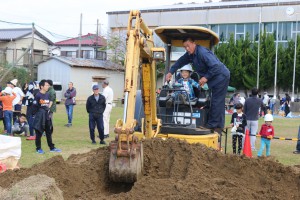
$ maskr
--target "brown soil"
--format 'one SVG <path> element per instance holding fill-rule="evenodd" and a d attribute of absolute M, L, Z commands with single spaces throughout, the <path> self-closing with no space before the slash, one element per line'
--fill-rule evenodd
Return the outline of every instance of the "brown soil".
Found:
<path fill-rule="evenodd" d="M 273 160 L 264 158 L 260 159 L 243 157 L 231 155 L 226 155 L 199 144 L 187 144 L 186 142 L 172 139 L 165 141 L 158 139 L 144 141 L 144 175 L 139 181 L 134 184 L 129 184 L 113 183 L 108 180 L 108 166 L 109 152 L 108 148 L 100 148 L 84 154 L 72 155 L 65 162 L 61 156 L 57 156 L 45 161 L 30 168 L 21 168 L 20 170 L 8 171 L 0 175 L 0 195 L 1 193 L 1 187 L 7 190 L 25 178 L 39 174 L 43 174 L 54 179 L 59 189 L 63 192 L 63 196 L 65 200 L 82 199 L 225 199 L 241 199 L 245 200 L 252 199 L 300 199 L 300 177 L 299 170 L 293 167 L 287 167 Z"/>

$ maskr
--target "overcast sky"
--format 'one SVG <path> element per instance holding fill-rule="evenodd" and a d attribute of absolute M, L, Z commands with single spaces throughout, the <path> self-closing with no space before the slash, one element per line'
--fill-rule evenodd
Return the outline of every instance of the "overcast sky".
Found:
<path fill-rule="evenodd" d="M 138 9 L 153 7 L 164 5 L 170 5 L 181 2 L 184 3 L 188 3 L 192 2 L 201 3 L 205 0 L 26 0 L 2 0 L 0 8 L 0 20 L 5 21 L 19 23 L 30 23 L 34 22 L 36 24 L 36 28 L 48 37 L 54 42 L 67 39 L 66 37 L 61 37 L 57 36 L 53 37 L 47 34 L 39 28 L 39 26 L 45 29 L 60 35 L 70 37 L 77 37 L 79 33 L 80 12 L 83 14 L 83 27 L 82 34 L 93 33 L 97 32 L 96 31 L 97 18 L 101 24 L 101 31 L 107 33 L 107 17 L 106 12 L 123 10 Z M 14 25 L 2 22 L 0 22 L 0 28 L 31 27 L 30 25 Z"/>

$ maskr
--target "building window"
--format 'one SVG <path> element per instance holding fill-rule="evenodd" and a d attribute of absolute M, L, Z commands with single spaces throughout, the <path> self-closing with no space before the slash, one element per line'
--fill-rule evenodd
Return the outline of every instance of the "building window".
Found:
<path fill-rule="evenodd" d="M 244 39 L 245 39 L 245 25 L 243 24 L 237 24 L 235 28 L 235 40 Z"/>
<path fill-rule="evenodd" d="M 66 51 L 66 57 L 69 57 L 76 58 L 76 51 Z"/>
<path fill-rule="evenodd" d="M 88 59 L 92 59 L 93 58 L 92 51 L 90 50 L 83 50 L 82 53 L 83 57 L 82 58 Z"/>
<path fill-rule="evenodd" d="M 300 31 L 300 24 L 298 20 L 297 31 L 296 28 L 296 22 L 293 22 L 292 25 L 292 34 L 291 32 L 292 36 L 292 38 L 295 42 L 296 34 L 299 35 Z"/>
<path fill-rule="evenodd" d="M 97 51 L 96 54 L 96 59 L 101 60 L 106 60 L 107 59 L 107 55 L 105 51 Z"/>
<path fill-rule="evenodd" d="M 276 27 L 274 27 L 274 23 L 265 23 L 264 26 L 264 30 L 266 34 L 272 34 L 276 31 L 275 30 Z"/>

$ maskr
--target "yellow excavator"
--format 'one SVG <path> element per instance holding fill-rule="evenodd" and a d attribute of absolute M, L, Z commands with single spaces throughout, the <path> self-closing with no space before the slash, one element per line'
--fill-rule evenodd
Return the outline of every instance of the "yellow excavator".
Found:
<path fill-rule="evenodd" d="M 206 129 L 198 128 L 207 122 L 207 115 L 209 111 L 209 97 L 208 90 L 202 89 L 196 92 L 197 98 L 182 102 L 176 99 L 171 107 L 166 107 L 166 102 L 172 93 L 182 89 L 165 85 L 158 96 L 156 93 L 156 61 L 162 62 L 166 60 L 165 64 L 167 72 L 170 66 L 171 46 L 182 47 L 182 40 L 187 37 L 191 37 L 195 39 L 196 43 L 211 49 L 215 45 L 219 42 L 218 36 L 212 31 L 203 27 L 189 26 L 165 26 L 159 27 L 154 30 L 150 29 L 142 19 L 140 11 L 134 10 L 129 12 L 127 31 L 125 69 L 124 100 L 124 114 L 123 119 L 117 120 L 114 130 L 116 134 L 115 140 L 110 143 L 109 178 L 115 182 L 121 182 L 132 183 L 136 181 L 141 177 L 143 168 L 143 145 L 142 140 L 157 137 L 164 139 L 171 138 L 175 138 L 185 140 L 190 143 L 202 143 L 209 147 L 218 149 L 218 133 Z M 154 31 L 166 45 L 166 49 L 161 47 L 155 47 L 153 37 Z M 195 73 L 194 78 L 198 83 L 199 77 Z"/>

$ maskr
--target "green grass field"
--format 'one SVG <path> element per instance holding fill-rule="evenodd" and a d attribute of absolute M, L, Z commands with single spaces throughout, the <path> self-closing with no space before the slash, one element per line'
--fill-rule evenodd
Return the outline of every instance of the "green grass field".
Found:
<path fill-rule="evenodd" d="M 22 154 L 20 162 L 20 167 L 30 167 L 34 164 L 41 162 L 53 156 L 60 154 L 66 159 L 72 154 L 83 153 L 102 146 L 97 139 L 98 145 L 92 145 L 89 137 L 88 120 L 88 116 L 85 109 L 85 105 L 77 105 L 74 107 L 73 120 L 73 126 L 69 128 L 64 126 L 67 121 L 67 117 L 64 105 L 62 104 L 57 105 L 57 111 L 54 115 L 54 125 L 53 142 L 57 148 L 61 148 L 63 153 L 50 153 L 46 142 L 46 138 L 42 136 L 42 148 L 46 153 L 43 155 L 36 154 L 34 141 L 26 141 L 24 136 L 22 139 Z M 272 140 L 271 145 L 271 155 L 275 157 L 280 162 L 286 165 L 296 165 L 300 164 L 300 155 L 296 155 L 291 152 L 295 150 L 296 145 L 295 141 Z M 279 137 L 296 138 L 298 133 L 300 119 L 275 118 L 273 124 L 275 128 L 275 135 Z M 122 118 L 123 114 L 123 109 L 119 107 L 115 107 L 112 111 L 110 123 L 110 138 L 106 140 L 108 142 L 114 138 L 113 128 L 115 123 L 118 118 Z M 228 140 L 227 153 L 231 153 L 232 151 L 230 130 L 228 130 Z M 226 115 L 226 125 L 228 125 L 232 115 Z M 256 148 L 259 149 L 261 139 L 257 138 Z M 263 124 L 263 119 L 259 119 L 259 125 Z M 222 136 L 223 145 L 224 147 L 225 136 Z M 252 152 L 255 157 L 257 152 Z"/>

